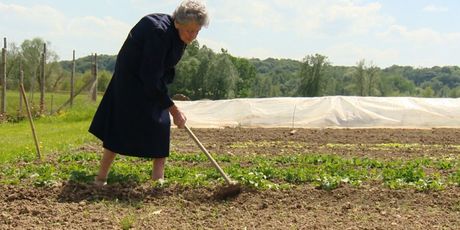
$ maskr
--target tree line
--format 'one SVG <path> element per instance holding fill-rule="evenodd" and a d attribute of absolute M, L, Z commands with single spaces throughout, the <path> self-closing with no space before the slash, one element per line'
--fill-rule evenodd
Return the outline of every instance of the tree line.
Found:
<path fill-rule="evenodd" d="M 187 47 L 183 57 L 176 67 L 175 81 L 170 87 L 171 94 L 182 93 L 194 100 L 201 99 L 213 99 L 277 97 L 308 97 L 342 95 L 349 96 L 380 96 L 451 97 L 460 97 L 460 68 L 456 66 L 437 66 L 429 68 L 416 68 L 409 66 L 399 66 L 395 65 L 385 68 L 378 67 L 370 61 L 363 59 L 357 61 L 355 66 L 334 66 L 327 56 L 316 54 L 307 55 L 303 60 L 279 59 L 269 58 L 264 60 L 235 57 L 223 49 L 217 52 L 195 41 Z M 39 87 L 38 70 L 42 44 L 46 42 L 39 38 L 26 40 L 19 45 L 10 42 L 7 55 L 8 63 L 6 72 L 7 78 L 7 87 L 13 89 L 17 88 L 20 64 L 24 71 L 24 84 L 27 90 L 32 90 Z M 46 60 L 46 87 L 48 92 L 68 91 L 70 86 L 71 61 L 59 61 L 55 52 L 48 48 Z M 102 93 L 106 88 L 112 75 L 116 60 L 116 55 L 98 55 L 98 90 Z M 91 78 L 91 56 L 76 59 L 76 85 L 82 85 Z"/>

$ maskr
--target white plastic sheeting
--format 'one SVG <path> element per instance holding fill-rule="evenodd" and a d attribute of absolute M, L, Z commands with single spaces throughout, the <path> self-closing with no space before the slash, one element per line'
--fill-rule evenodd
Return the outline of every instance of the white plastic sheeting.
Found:
<path fill-rule="evenodd" d="M 329 97 L 301 98 L 278 98 L 248 99 L 185 101 L 175 101 L 176 105 L 185 113 L 188 119 L 187 123 L 190 127 L 203 128 L 242 127 L 261 127 L 272 128 L 277 127 L 296 128 L 425 128 L 447 127 L 452 128 L 460 128 L 460 99 L 399 97 L 362 97 L 333 96 Z"/>

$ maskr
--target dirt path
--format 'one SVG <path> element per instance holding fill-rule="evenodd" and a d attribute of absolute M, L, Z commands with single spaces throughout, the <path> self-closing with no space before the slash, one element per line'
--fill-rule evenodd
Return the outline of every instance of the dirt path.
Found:
<path fill-rule="evenodd" d="M 319 190 L 309 185 L 300 185 L 288 190 L 277 190 L 257 191 L 245 189 L 238 197 L 225 201 L 213 199 L 213 188 L 190 189 L 181 187 L 153 188 L 148 185 L 124 185 L 114 184 L 98 190 L 88 185 L 65 183 L 52 188 L 40 188 L 20 186 L 0 185 L 0 229 L 120 229 L 124 227 L 133 227 L 137 229 L 458 229 L 460 225 L 460 187 L 453 187 L 437 192 L 419 192 L 411 190 L 391 190 L 380 185 L 365 185 L 359 188 L 350 187 L 346 185 L 332 191 Z M 313 153 L 338 154 L 346 157 L 359 156 L 386 159 L 392 158 L 409 159 L 422 156 L 433 157 L 460 157 L 460 130 L 443 129 L 427 130 L 401 130 L 389 129 L 367 130 L 298 130 L 294 135 L 287 129 L 212 129 L 210 130 L 193 130 L 210 151 L 222 154 L 252 154 L 271 155 L 301 153 Z M 197 148 L 183 130 L 173 130 L 172 151 L 199 152 Z"/>

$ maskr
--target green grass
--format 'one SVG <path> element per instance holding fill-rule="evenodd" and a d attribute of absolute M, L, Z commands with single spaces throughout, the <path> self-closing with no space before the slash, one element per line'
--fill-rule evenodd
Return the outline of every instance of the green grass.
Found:
<path fill-rule="evenodd" d="M 64 110 L 55 116 L 35 116 L 34 121 L 37 137 L 39 141 L 42 155 L 52 154 L 58 152 L 66 151 L 91 141 L 97 141 L 94 137 L 87 132 L 92 117 L 96 108 L 96 103 L 91 102 L 86 95 L 76 97 L 74 105 L 71 109 Z M 16 122 L 0 123 L 0 163 L 15 161 L 19 159 L 26 160 L 33 160 L 36 156 L 36 149 L 29 121 L 24 116 L 19 119 L 10 119 Z M 9 117 L 16 117 L 15 109 L 11 106 L 17 102 L 18 97 L 15 93 L 10 91 L 7 98 L 10 103 L 8 105 Z M 69 98 L 64 94 L 54 94 L 55 101 L 63 103 Z M 23 109 L 25 115 L 25 106 Z"/>

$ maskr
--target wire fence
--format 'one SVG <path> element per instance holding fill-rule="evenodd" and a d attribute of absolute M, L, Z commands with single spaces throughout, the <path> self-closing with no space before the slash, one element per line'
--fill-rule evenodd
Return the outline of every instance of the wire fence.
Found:
<path fill-rule="evenodd" d="M 54 105 L 53 98 L 53 93 L 46 92 L 46 77 L 45 73 L 46 67 L 47 48 L 45 43 L 41 51 L 39 69 L 38 73 L 39 89 L 40 96 L 38 110 L 37 112 L 41 115 L 46 114 L 53 114 L 58 112 L 67 107 L 73 107 L 75 97 L 83 92 L 88 90 L 92 101 L 97 101 L 97 95 L 98 70 L 97 59 L 97 54 L 92 55 L 91 78 L 83 84 L 80 88 L 76 88 L 75 79 L 75 68 L 76 64 L 75 53 L 75 49 L 73 52 L 73 56 L 70 81 L 70 89 L 68 97 L 68 100 L 59 105 Z M 8 114 L 7 107 L 8 102 L 7 99 L 7 67 L 8 63 L 7 56 L 8 49 L 7 48 L 7 39 L 4 37 L 0 66 L 0 82 L 2 90 L 1 89 L 0 106 L 0 121 L 5 119 L 9 116 L 14 116 L 14 114 Z M 19 85 L 15 86 L 8 86 L 9 89 L 13 89 L 17 87 L 19 93 L 21 92 L 21 88 L 24 84 L 24 72 L 23 67 L 20 63 L 17 68 L 19 73 L 17 77 Z M 20 116 L 24 111 L 23 106 L 25 105 L 23 97 L 19 96 L 19 100 L 17 104 L 17 111 Z M 31 101 L 33 102 L 33 87 L 29 93 Z M 51 100 L 46 100 L 47 94 L 51 94 Z"/>

